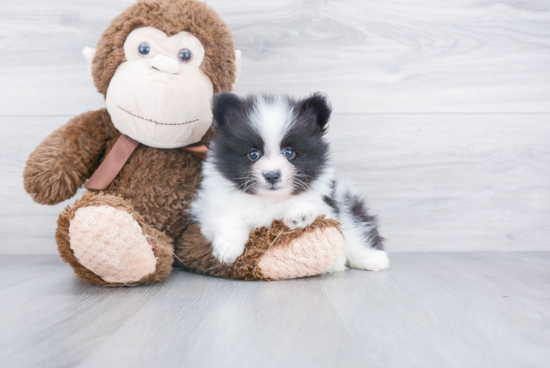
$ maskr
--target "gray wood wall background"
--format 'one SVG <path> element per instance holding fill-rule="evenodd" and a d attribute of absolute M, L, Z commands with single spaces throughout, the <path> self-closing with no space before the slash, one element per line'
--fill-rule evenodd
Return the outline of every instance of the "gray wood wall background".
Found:
<path fill-rule="evenodd" d="M 546 0 L 307 0 L 299 1 L 277 0 L 208 0 L 233 30 L 237 48 L 243 51 L 243 73 L 235 91 L 242 94 L 257 92 L 279 92 L 302 96 L 314 91 L 326 91 L 334 105 L 330 134 L 336 163 L 342 177 L 349 177 L 364 194 L 373 212 L 379 215 L 382 231 L 391 252 L 422 251 L 550 250 L 550 1 Z M 56 253 L 54 234 L 57 215 L 69 202 L 51 207 L 34 204 L 22 188 L 22 171 L 28 155 L 43 138 L 74 115 L 105 106 L 102 98 L 95 90 L 81 54 L 83 46 L 93 46 L 110 20 L 133 1 L 129 0 L 1 0 L 0 13 L 0 253 Z"/>

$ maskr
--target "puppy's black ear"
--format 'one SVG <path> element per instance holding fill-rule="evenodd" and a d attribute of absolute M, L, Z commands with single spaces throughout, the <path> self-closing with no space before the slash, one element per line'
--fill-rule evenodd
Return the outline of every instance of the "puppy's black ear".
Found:
<path fill-rule="evenodd" d="M 239 111 L 243 103 L 241 98 L 235 94 L 228 92 L 220 92 L 222 93 L 215 94 L 213 98 L 213 113 L 214 123 L 216 128 L 224 128 L 226 125 L 229 117 Z"/>
<path fill-rule="evenodd" d="M 316 92 L 309 97 L 298 102 L 298 108 L 299 114 L 303 114 L 306 115 L 311 114 L 315 117 L 316 121 L 320 128 L 322 132 L 325 132 L 327 124 L 331 114 L 332 109 L 325 95 L 319 92 Z"/>

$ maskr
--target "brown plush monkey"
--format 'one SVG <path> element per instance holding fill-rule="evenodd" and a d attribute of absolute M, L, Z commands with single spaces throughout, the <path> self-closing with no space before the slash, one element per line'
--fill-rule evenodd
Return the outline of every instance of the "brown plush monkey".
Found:
<path fill-rule="evenodd" d="M 308 229 L 291 231 L 276 221 L 271 228 L 258 229 L 251 234 L 244 254 L 231 265 L 221 265 L 211 254 L 210 246 L 191 222 L 186 211 L 201 179 L 201 161 L 211 136 L 212 116 L 210 106 L 213 93 L 231 90 L 239 71 L 239 53 L 235 51 L 230 30 L 217 13 L 203 3 L 195 0 L 152 0 L 135 3 L 113 20 L 98 42 L 97 51 L 85 49 L 84 54 L 90 62 L 94 82 L 99 92 L 105 96 L 107 108 L 79 115 L 52 133 L 31 154 L 24 172 L 25 189 L 37 203 L 52 205 L 72 197 L 87 181 L 88 191 L 59 217 L 56 238 L 61 257 L 73 267 L 78 277 L 92 284 L 106 286 L 133 286 L 163 281 L 170 275 L 174 261 L 185 268 L 198 273 L 230 278 L 269 280 L 307 276 L 326 272 L 342 251 L 343 240 L 337 222 L 320 218 Z"/>

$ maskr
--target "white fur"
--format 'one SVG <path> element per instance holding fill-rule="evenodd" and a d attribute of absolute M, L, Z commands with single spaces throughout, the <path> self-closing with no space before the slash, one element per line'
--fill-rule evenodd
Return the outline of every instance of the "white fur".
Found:
<path fill-rule="evenodd" d="M 201 232 L 212 244 L 215 256 L 222 262 L 231 263 L 243 252 L 245 243 L 251 231 L 257 227 L 269 227 L 274 219 L 283 220 L 285 224 L 291 228 L 302 228 L 310 225 L 317 216 L 324 214 L 333 218 L 332 208 L 325 204 L 318 192 L 313 190 L 293 196 L 264 196 L 248 194 L 236 188 L 234 184 L 222 176 L 215 168 L 211 161 L 207 160 L 203 166 L 203 178 L 202 185 L 197 198 L 192 205 L 191 212 L 201 226 Z M 321 178 L 312 186 L 321 189 L 325 186 L 325 191 L 330 191 L 330 183 L 329 174 L 324 174 L 325 179 Z M 301 220 L 303 215 L 307 219 Z"/>
<path fill-rule="evenodd" d="M 323 200 L 323 196 L 330 196 L 333 191 L 332 184 L 335 174 L 330 163 L 321 175 L 311 184 L 309 189 L 296 195 L 292 194 L 294 184 L 292 180 L 295 171 L 294 167 L 280 152 L 280 142 L 293 122 L 290 108 L 283 99 L 276 99 L 270 104 L 260 97 L 251 120 L 267 145 L 264 155 L 253 166 L 253 175 L 255 179 L 256 194 L 246 193 L 218 172 L 211 158 L 207 158 L 203 166 L 203 180 L 196 199 L 190 209 L 191 214 L 200 224 L 202 234 L 212 243 L 213 255 L 224 263 L 232 263 L 243 253 L 245 244 L 251 231 L 258 227 L 269 227 L 273 220 L 280 220 L 291 229 L 300 229 L 308 226 L 320 215 L 339 220 L 345 237 L 344 253 L 332 267 L 330 271 L 344 271 L 347 262 L 352 267 L 376 271 L 385 269 L 390 265 L 385 251 L 370 248 L 371 244 L 365 244 L 361 229 L 353 220 L 349 211 L 342 211 L 337 215 L 331 207 Z M 263 178 L 263 172 L 279 169 L 282 174 L 281 179 L 277 186 L 278 190 L 271 190 Z M 349 188 L 338 184 L 336 198 L 342 197 Z"/>
<path fill-rule="evenodd" d="M 267 146 L 266 154 L 276 154 L 279 150 L 279 144 L 286 133 L 292 124 L 293 117 L 291 108 L 283 97 L 275 97 L 273 101 L 269 101 L 259 95 L 255 104 L 254 112 L 251 117 L 251 121 L 255 129 L 259 132 Z"/>
<path fill-rule="evenodd" d="M 251 117 L 251 121 L 254 127 L 261 136 L 266 145 L 264 154 L 253 166 L 253 172 L 258 184 L 258 194 L 265 196 L 289 197 L 292 192 L 292 184 L 291 180 L 295 172 L 294 167 L 281 153 L 279 144 L 291 126 L 293 117 L 292 112 L 290 107 L 283 98 L 276 98 L 272 101 L 266 101 L 263 97 L 259 96 L 256 103 L 253 115 Z M 281 170 L 281 177 L 280 182 L 275 186 L 280 189 L 276 191 L 269 190 L 263 178 L 263 173 L 276 170 Z"/>

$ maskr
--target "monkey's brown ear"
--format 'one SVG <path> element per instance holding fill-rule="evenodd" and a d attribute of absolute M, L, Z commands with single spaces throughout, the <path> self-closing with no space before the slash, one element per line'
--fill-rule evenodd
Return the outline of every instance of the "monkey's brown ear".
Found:
<path fill-rule="evenodd" d="M 85 47 L 82 51 L 84 57 L 86 61 L 88 71 L 91 75 L 92 71 L 92 65 L 93 59 L 95 55 L 96 51 L 95 49 L 89 47 Z"/>
<path fill-rule="evenodd" d="M 241 70 L 242 54 L 240 50 L 235 50 L 235 79 L 234 84 L 236 84 L 240 78 Z"/>
<path fill-rule="evenodd" d="M 226 92 L 220 92 L 222 93 L 215 94 L 213 98 L 213 113 L 214 123 L 216 128 L 222 128 L 226 125 L 228 116 L 233 115 L 241 111 L 241 107 L 243 102 L 241 98 L 234 93 Z"/>
<path fill-rule="evenodd" d="M 319 92 L 316 92 L 309 97 L 302 100 L 298 102 L 298 109 L 299 113 L 305 115 L 312 114 L 316 120 L 316 122 L 319 126 L 323 132 L 324 132 L 332 111 L 332 109 L 328 100 L 325 95 Z"/>

